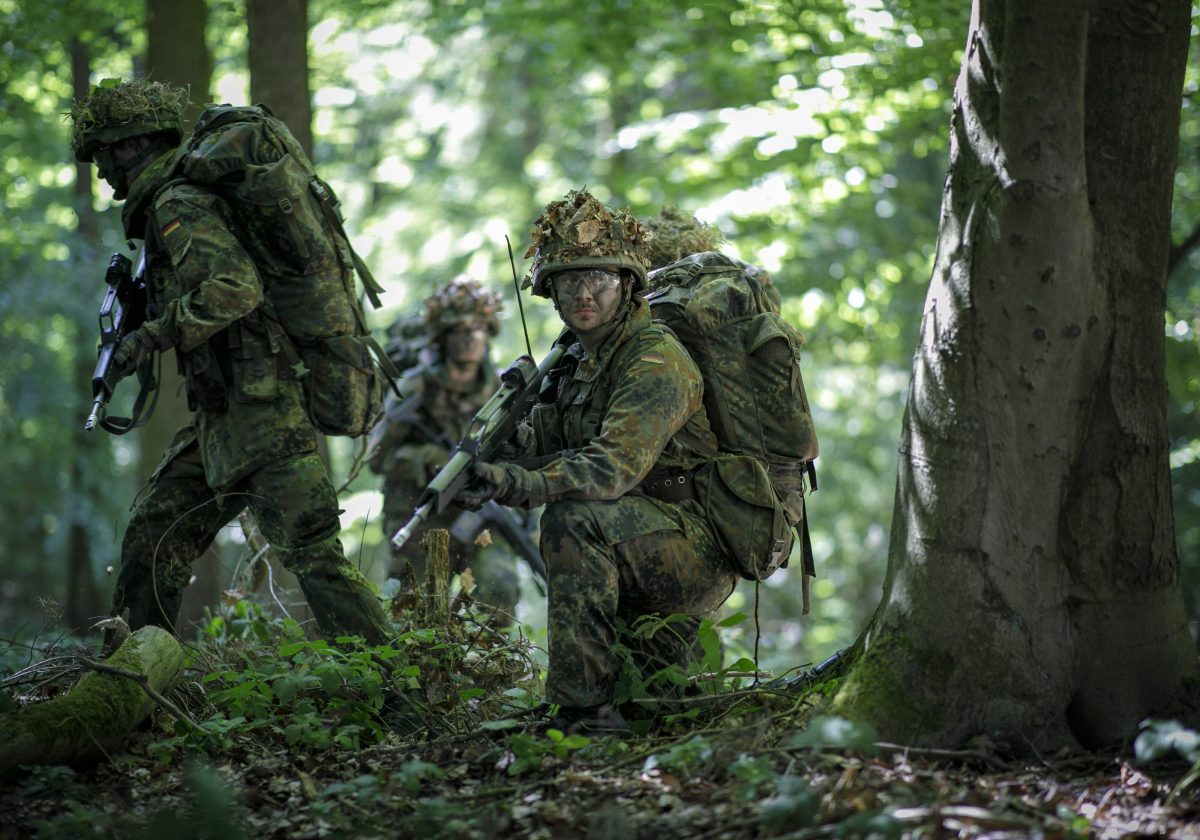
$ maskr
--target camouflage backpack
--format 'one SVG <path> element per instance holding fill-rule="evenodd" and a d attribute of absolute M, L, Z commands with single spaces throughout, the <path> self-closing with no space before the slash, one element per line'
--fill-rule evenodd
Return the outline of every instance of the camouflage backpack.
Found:
<path fill-rule="evenodd" d="M 290 130 L 264 105 L 241 107 L 225 105 L 208 106 L 200 115 L 175 173 L 191 182 L 203 185 L 220 194 L 233 209 L 235 233 L 247 248 L 264 281 L 265 300 L 262 310 L 280 349 L 302 383 L 308 417 L 321 433 L 357 437 L 369 431 L 381 414 L 385 381 L 399 376 L 380 345 L 370 336 L 354 282 L 356 270 L 371 304 L 378 308 L 381 289 L 348 240 L 333 190 L 315 174 L 313 166 Z"/>
<path fill-rule="evenodd" d="M 691 255 L 650 273 L 649 282 L 655 289 L 646 295 L 654 318 L 669 327 L 684 345 L 701 371 L 704 383 L 704 406 L 721 452 L 751 455 L 767 466 L 767 474 L 801 540 L 806 578 L 814 573 L 804 505 L 805 475 L 812 490 L 816 490 L 814 460 L 818 454 L 818 442 L 800 369 L 801 335 L 782 318 L 756 275 L 745 264 L 713 251 Z M 743 577 L 762 580 L 787 563 L 781 556 L 772 566 L 742 570 Z"/>

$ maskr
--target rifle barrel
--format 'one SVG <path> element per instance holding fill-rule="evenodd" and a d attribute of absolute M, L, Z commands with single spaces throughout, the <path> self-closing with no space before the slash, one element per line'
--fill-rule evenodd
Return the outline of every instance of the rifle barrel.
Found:
<path fill-rule="evenodd" d="M 392 538 L 392 545 L 397 549 L 402 548 L 409 540 L 418 526 L 428 518 L 433 506 L 433 501 L 431 500 L 418 507 L 410 519 Z"/>
<path fill-rule="evenodd" d="M 98 423 L 105 401 L 105 397 L 103 393 L 99 396 L 97 396 L 93 404 L 91 412 L 85 422 L 84 429 L 89 432 L 94 431 Z"/>

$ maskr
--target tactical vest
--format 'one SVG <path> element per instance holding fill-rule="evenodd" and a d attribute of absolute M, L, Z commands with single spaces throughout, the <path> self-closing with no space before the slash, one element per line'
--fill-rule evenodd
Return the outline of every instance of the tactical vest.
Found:
<path fill-rule="evenodd" d="M 581 449 L 599 435 L 614 385 L 614 369 L 623 369 L 631 356 L 639 351 L 641 346 L 637 340 L 625 340 L 615 351 L 613 355 L 590 382 L 574 378 L 580 361 L 577 345 L 564 356 L 560 365 L 551 371 L 542 386 L 541 401 L 532 411 L 532 420 L 538 452 L 542 454 Z M 703 433 L 704 425 L 698 417 L 694 417 L 668 441 L 658 462 L 673 466 L 697 462 L 701 454 L 685 441 L 698 439 Z M 670 332 L 660 325 L 651 324 L 643 328 L 657 335 L 666 335 Z"/>
<path fill-rule="evenodd" d="M 399 374 L 368 330 L 353 279 L 356 271 L 372 304 L 378 308 L 380 288 L 367 267 L 350 245 L 332 189 L 320 178 L 290 130 L 263 105 L 244 107 L 217 104 L 202 111 L 176 170 L 177 177 L 213 190 L 229 204 L 234 217 L 230 228 L 246 248 L 263 278 L 265 300 L 261 308 L 266 341 L 258 344 L 285 355 L 288 374 L 302 381 L 307 415 L 317 429 L 325 434 L 355 436 L 366 434 L 381 414 L 385 381 Z M 231 331 L 232 341 L 240 341 L 238 331 Z"/>

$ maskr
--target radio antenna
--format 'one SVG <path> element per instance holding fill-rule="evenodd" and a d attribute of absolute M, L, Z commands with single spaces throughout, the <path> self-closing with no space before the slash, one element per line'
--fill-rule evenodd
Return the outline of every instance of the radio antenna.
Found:
<path fill-rule="evenodd" d="M 521 297 L 521 291 L 515 266 L 515 260 L 508 235 L 506 234 L 505 239 L 511 266 L 516 296 L 528 354 L 533 359 L 533 355 Z"/>

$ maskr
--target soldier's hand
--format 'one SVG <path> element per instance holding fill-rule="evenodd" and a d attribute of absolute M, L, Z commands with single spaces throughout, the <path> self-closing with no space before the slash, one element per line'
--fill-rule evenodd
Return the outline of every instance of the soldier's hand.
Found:
<path fill-rule="evenodd" d="M 518 461 L 532 454 L 535 446 L 535 439 L 533 427 L 523 422 L 517 426 L 511 438 L 499 446 L 496 455 L 498 461 Z"/>
<path fill-rule="evenodd" d="M 154 350 L 159 349 L 158 336 L 158 331 L 153 322 L 148 322 L 123 338 L 113 354 L 113 364 L 123 376 L 130 376 L 137 368 Z"/>
<path fill-rule="evenodd" d="M 467 510 L 477 510 L 489 501 L 505 495 L 511 488 L 511 480 L 504 469 L 495 465 L 481 462 L 472 466 L 473 479 L 454 498 L 454 504 Z"/>

